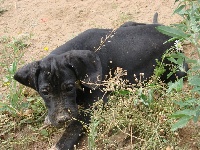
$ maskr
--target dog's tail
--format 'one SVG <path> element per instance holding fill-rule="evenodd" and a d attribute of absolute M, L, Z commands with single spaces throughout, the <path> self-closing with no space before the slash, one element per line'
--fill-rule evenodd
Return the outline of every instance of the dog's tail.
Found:
<path fill-rule="evenodd" d="M 154 15 L 153 20 L 153 24 L 157 24 L 158 22 L 158 14 L 157 11 Z"/>

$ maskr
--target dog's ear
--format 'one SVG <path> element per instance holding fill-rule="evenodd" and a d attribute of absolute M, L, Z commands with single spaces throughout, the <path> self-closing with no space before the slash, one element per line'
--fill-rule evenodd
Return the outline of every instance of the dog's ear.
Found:
<path fill-rule="evenodd" d="M 35 61 L 26 65 L 21 68 L 15 73 L 14 78 L 16 80 L 22 84 L 26 86 L 30 87 L 36 90 L 37 92 L 38 90 L 38 83 L 37 83 L 39 71 L 39 61 Z"/>
<path fill-rule="evenodd" d="M 83 85 L 90 88 L 95 89 L 102 79 L 102 67 L 101 62 L 99 56 L 95 53 L 88 50 L 72 50 L 70 51 L 65 53 L 64 56 L 68 66 L 69 64 L 74 70 L 79 80 L 81 80 Z"/>

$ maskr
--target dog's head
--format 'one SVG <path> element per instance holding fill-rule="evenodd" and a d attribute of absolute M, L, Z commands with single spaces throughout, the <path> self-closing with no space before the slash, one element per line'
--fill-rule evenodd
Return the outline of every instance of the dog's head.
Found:
<path fill-rule="evenodd" d="M 96 88 L 96 84 L 93 83 L 97 83 L 101 80 L 102 72 L 101 63 L 99 57 L 94 53 L 88 50 L 71 50 L 71 51 L 64 53 L 60 55 L 50 55 L 43 59 L 39 61 L 35 61 L 22 67 L 22 68 L 18 70 L 14 76 L 14 79 L 21 83 L 34 89 L 39 93 L 44 100 L 45 104 L 48 109 L 48 118 L 51 124 L 55 126 L 58 126 L 71 119 L 76 117 L 78 113 L 78 109 L 76 101 L 76 95 L 77 87 L 75 86 L 77 81 L 82 81 L 82 85 L 92 89 Z"/>

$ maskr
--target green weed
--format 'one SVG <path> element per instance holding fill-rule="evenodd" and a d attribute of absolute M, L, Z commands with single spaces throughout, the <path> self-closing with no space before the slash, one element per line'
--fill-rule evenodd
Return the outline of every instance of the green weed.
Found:
<path fill-rule="evenodd" d="M 3 67 L 4 66 L 6 73 L 6 74 L 3 78 L 3 85 L 8 87 L 9 91 L 9 92 L 6 97 L 9 100 L 6 102 L 0 103 L 1 107 L 0 109 L 6 111 L 10 112 L 13 116 L 17 116 L 20 114 L 19 110 L 26 107 L 25 105 L 27 104 L 23 103 L 23 91 L 22 86 L 19 86 L 15 80 L 13 78 L 14 75 L 17 70 L 18 65 L 24 53 L 23 51 L 28 45 L 24 43 L 24 39 L 14 39 L 4 46 L 4 56 L 8 56 L 7 57 L 3 57 L 7 60 L 2 63 Z M 3 42 L 7 42 L 9 40 L 4 37 L 1 41 Z M 7 49 L 11 49 L 9 54 L 7 53 L 9 50 Z M 1 58 L 2 61 L 4 59 L 2 58 Z"/>
<path fill-rule="evenodd" d="M 2 88 L 5 88 L 7 90 L 1 95 L 0 110 L 0 119 L 1 117 L 0 126 L 0 139 L 1 145 L 0 149 L 14 149 L 17 147 L 19 147 L 27 149 L 28 145 L 39 139 L 36 137 L 29 133 L 34 132 L 34 133 L 43 137 L 47 136 L 48 139 L 49 133 L 48 135 L 43 132 L 47 129 L 42 130 L 42 133 L 39 129 L 43 121 L 46 114 L 44 104 L 41 98 L 36 95 L 35 93 L 19 84 L 13 79 L 13 76 L 17 70 L 18 66 L 21 65 L 23 56 L 26 48 L 30 45 L 26 42 L 32 37 L 29 35 L 23 35 L 16 38 L 2 37 L 0 41 L 2 48 L 1 63 L 0 63 L 2 70 L 2 75 L 1 73 L 2 78 L 1 82 Z M 26 130 L 27 126 L 29 126 L 28 130 L 29 134 L 22 130 Z M 20 137 L 16 135 L 21 134 Z M 35 126 L 34 130 L 32 126 Z"/>
<path fill-rule="evenodd" d="M 104 90 L 113 91 L 109 99 L 108 103 L 104 104 L 101 100 L 95 104 L 93 111 L 93 115 L 91 120 L 89 137 L 88 141 L 89 149 L 146 149 L 144 150 L 153 149 L 163 149 L 168 146 L 173 147 L 177 146 L 178 140 L 177 136 L 174 132 L 170 131 L 171 124 L 169 116 L 174 111 L 177 109 L 171 98 L 171 97 L 175 98 L 182 96 L 180 93 L 171 95 L 166 92 L 167 88 L 163 83 L 159 82 L 150 81 L 149 83 L 142 83 L 143 87 L 135 88 L 135 85 L 131 85 L 124 82 L 121 75 L 126 75 L 123 73 L 118 72 L 113 79 L 112 77 L 105 85 L 108 87 Z"/>
<path fill-rule="evenodd" d="M 189 63 L 190 63 L 190 70 L 186 73 L 188 73 L 188 82 L 189 86 L 193 89 L 191 91 L 193 96 L 189 97 L 185 102 L 181 98 L 179 102 L 175 102 L 180 108 L 181 109 L 175 112 L 174 112 L 171 118 L 179 120 L 172 126 L 172 131 L 174 131 L 185 126 L 191 119 L 195 122 L 199 121 L 200 111 L 200 62 L 200 44 L 199 46 L 200 38 L 200 1 L 198 0 L 188 1 L 190 0 L 184 0 L 182 1 L 176 0 L 177 3 L 179 3 L 178 6 L 174 12 L 175 13 L 179 15 L 183 18 L 183 22 L 174 25 L 170 27 L 166 26 L 161 26 L 157 29 L 161 32 L 170 36 L 174 39 L 178 39 L 178 42 L 175 43 L 175 47 L 178 52 L 174 53 L 173 53 L 169 56 L 169 60 L 181 66 L 182 63 L 184 59 Z M 185 41 L 190 42 L 193 46 L 194 47 L 194 51 L 191 49 L 190 53 L 194 54 L 195 53 L 197 57 L 188 56 L 188 57 L 179 52 L 179 49 L 183 50 L 182 49 L 182 45 L 180 44 L 184 42 Z M 173 86 L 182 86 L 184 82 L 179 80 L 178 82 L 172 84 L 171 82 L 169 85 L 169 89 L 173 88 Z"/>

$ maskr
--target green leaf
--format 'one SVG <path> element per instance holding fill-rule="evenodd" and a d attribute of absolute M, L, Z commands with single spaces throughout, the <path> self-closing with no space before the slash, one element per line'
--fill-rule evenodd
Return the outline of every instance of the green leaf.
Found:
<path fill-rule="evenodd" d="M 169 93 L 173 90 L 177 91 L 181 91 L 183 87 L 183 78 L 180 79 L 173 83 L 171 82 L 168 84 L 169 88 L 167 89 L 167 93 Z"/>
<path fill-rule="evenodd" d="M 175 131 L 180 128 L 184 127 L 189 121 L 189 120 L 192 118 L 187 116 L 185 117 L 184 117 L 178 120 L 178 122 L 176 122 L 176 123 L 172 125 L 171 130 L 171 131 Z"/>
<path fill-rule="evenodd" d="M 120 94 L 124 96 L 129 94 L 131 93 L 127 90 L 120 90 L 119 93 Z"/>
<path fill-rule="evenodd" d="M 196 64 L 197 62 L 197 60 L 193 59 L 187 59 L 187 63 L 191 63 Z"/>
<path fill-rule="evenodd" d="M 184 114 L 175 114 L 175 113 L 171 115 L 170 114 L 169 118 L 181 118 L 187 116 Z"/>
<path fill-rule="evenodd" d="M 178 105 L 182 108 L 186 106 L 191 106 L 198 105 L 198 99 L 189 99 L 189 100 L 182 102 L 184 101 L 175 101 L 174 103 Z"/>
<path fill-rule="evenodd" d="M 167 59 L 172 62 L 176 64 L 177 64 L 177 60 L 173 57 L 168 57 Z"/>
<path fill-rule="evenodd" d="M 187 117 L 185 116 L 190 116 L 191 117 L 196 116 L 196 110 L 184 109 L 185 110 L 181 110 L 174 113 L 169 117 L 172 118 L 179 118 L 184 116 Z"/>
<path fill-rule="evenodd" d="M 199 71 L 200 69 L 200 64 L 199 66 L 197 65 L 198 66 L 194 66 L 189 70 L 194 71 Z M 196 63 L 198 62 L 193 62 Z"/>
<path fill-rule="evenodd" d="M 40 132 L 40 134 L 46 137 L 50 134 L 48 132 L 46 129 L 42 129 Z"/>
<path fill-rule="evenodd" d="M 190 85 L 196 86 L 200 86 L 200 78 L 197 74 L 196 76 L 193 76 L 188 79 Z"/>
<path fill-rule="evenodd" d="M 168 79 L 175 73 L 171 71 L 171 72 L 167 74 L 167 79 Z"/>
<path fill-rule="evenodd" d="M 173 54 L 172 52 L 170 56 L 174 58 L 185 58 L 185 55 L 183 53 L 179 52 L 174 52 Z"/>
<path fill-rule="evenodd" d="M 182 11 L 185 6 L 186 5 L 182 5 L 178 7 L 178 8 L 173 12 L 178 14 L 181 15 L 183 14 L 183 11 Z"/>
<path fill-rule="evenodd" d="M 167 26 L 159 26 L 155 28 L 160 32 L 169 36 L 174 37 L 181 39 L 182 38 L 186 39 L 188 37 L 187 34 L 186 34 L 180 30 L 178 30 L 174 28 Z"/>
<path fill-rule="evenodd" d="M 196 87 L 193 87 L 192 91 L 195 92 L 199 93 L 200 95 L 200 86 Z"/>
<path fill-rule="evenodd" d="M 200 105 L 195 109 L 197 110 L 196 115 L 197 116 L 193 117 L 193 121 L 196 123 L 199 119 L 200 113 Z"/>

